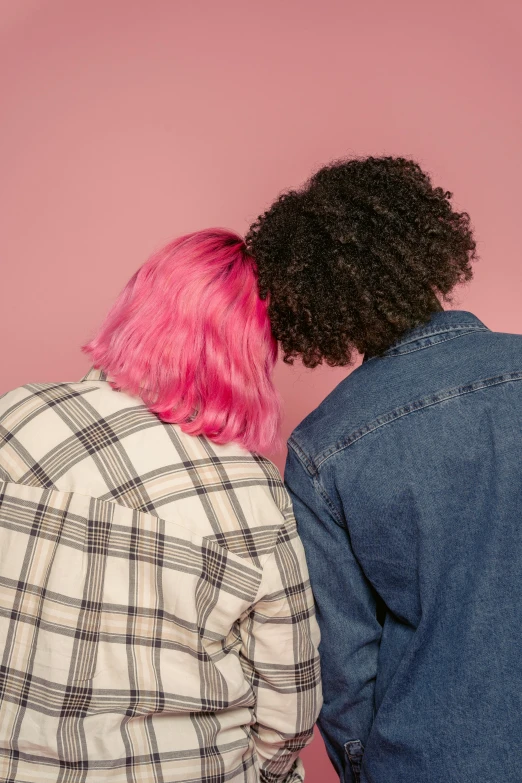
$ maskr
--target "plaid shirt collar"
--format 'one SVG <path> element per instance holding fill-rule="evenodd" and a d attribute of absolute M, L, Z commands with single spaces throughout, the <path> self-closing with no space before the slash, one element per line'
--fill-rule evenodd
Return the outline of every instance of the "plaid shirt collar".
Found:
<path fill-rule="evenodd" d="M 107 381 L 107 376 L 103 370 L 91 367 L 87 374 L 81 379 L 82 382 L 89 381 Z"/>

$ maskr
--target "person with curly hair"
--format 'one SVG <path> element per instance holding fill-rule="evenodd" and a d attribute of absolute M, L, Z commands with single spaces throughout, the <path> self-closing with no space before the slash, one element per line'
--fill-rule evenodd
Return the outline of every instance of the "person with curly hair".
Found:
<path fill-rule="evenodd" d="M 341 780 L 351 783 L 475 783 L 484 777 L 514 783 L 522 781 L 522 670 L 520 659 L 522 617 L 518 592 L 522 567 L 521 511 L 522 505 L 522 337 L 492 332 L 472 313 L 447 308 L 457 285 L 471 280 L 477 247 L 469 215 L 453 207 L 451 192 L 436 186 L 416 162 L 400 157 L 369 157 L 336 162 L 321 169 L 300 189 L 283 193 L 251 227 L 245 242 L 257 264 L 260 295 L 266 299 L 273 333 L 288 364 L 299 358 L 306 367 L 351 365 L 361 353 L 364 361 L 295 429 L 289 440 L 285 476 L 306 553 L 321 635 L 320 647 L 324 702 L 318 723 L 331 760 Z"/>

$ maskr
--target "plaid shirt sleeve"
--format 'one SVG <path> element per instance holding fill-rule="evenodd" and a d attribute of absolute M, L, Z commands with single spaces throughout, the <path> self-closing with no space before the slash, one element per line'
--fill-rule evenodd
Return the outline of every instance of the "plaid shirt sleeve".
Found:
<path fill-rule="evenodd" d="M 303 547 L 297 533 L 293 515 L 289 510 L 286 522 L 280 531 L 275 548 L 264 565 L 263 575 L 256 602 L 241 621 L 242 653 L 245 674 L 256 694 L 256 723 L 253 730 L 260 769 L 260 780 L 264 783 L 297 783 L 304 780 L 304 768 L 298 753 L 313 739 L 313 728 L 322 704 L 319 658 L 318 654 L 319 634 Z"/>

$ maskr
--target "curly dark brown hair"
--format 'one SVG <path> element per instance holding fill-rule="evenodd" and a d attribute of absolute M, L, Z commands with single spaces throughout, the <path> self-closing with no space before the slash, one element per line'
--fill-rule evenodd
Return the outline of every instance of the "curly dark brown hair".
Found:
<path fill-rule="evenodd" d="M 286 192 L 252 225 L 246 237 L 247 246 L 258 266 L 260 295 L 269 298 L 269 313 L 275 338 L 280 342 L 285 361 L 291 364 L 296 356 L 309 368 L 324 362 L 332 366 L 350 364 L 354 350 L 369 356 L 379 355 L 395 343 L 407 330 L 427 321 L 435 310 L 441 309 L 437 295 L 447 301 L 452 290 L 457 284 L 471 279 L 476 247 L 468 213 L 454 211 L 450 202 L 452 194 L 432 184 L 430 178 L 415 161 L 399 157 L 369 157 L 332 163 L 318 171 L 302 189 Z"/>

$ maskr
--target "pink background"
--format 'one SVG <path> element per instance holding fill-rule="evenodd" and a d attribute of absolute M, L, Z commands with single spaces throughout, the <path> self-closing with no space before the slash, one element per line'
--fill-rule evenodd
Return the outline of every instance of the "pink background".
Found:
<path fill-rule="evenodd" d="M 89 337 L 123 284 L 149 253 L 176 234 L 218 224 L 243 231 L 283 188 L 301 183 L 314 168 L 333 158 L 355 154 L 400 154 L 416 157 L 473 217 L 481 256 L 474 283 L 460 293 L 455 306 L 471 310 L 495 330 L 522 332 L 520 230 L 522 163 L 522 7 L 517 0 L 360 1 L 320 0 L 191 0 L 0 0 L 0 222 L 3 358 L 0 368 L 0 393 L 25 382 L 78 379 L 87 366 L 77 347 Z M 285 435 L 345 376 L 346 370 L 290 368 L 280 365 L 276 376 L 286 407 Z M 309 780 L 327 783 L 336 779 L 319 738 L 305 753 Z M 283 453 L 275 459 L 282 468 Z"/>

